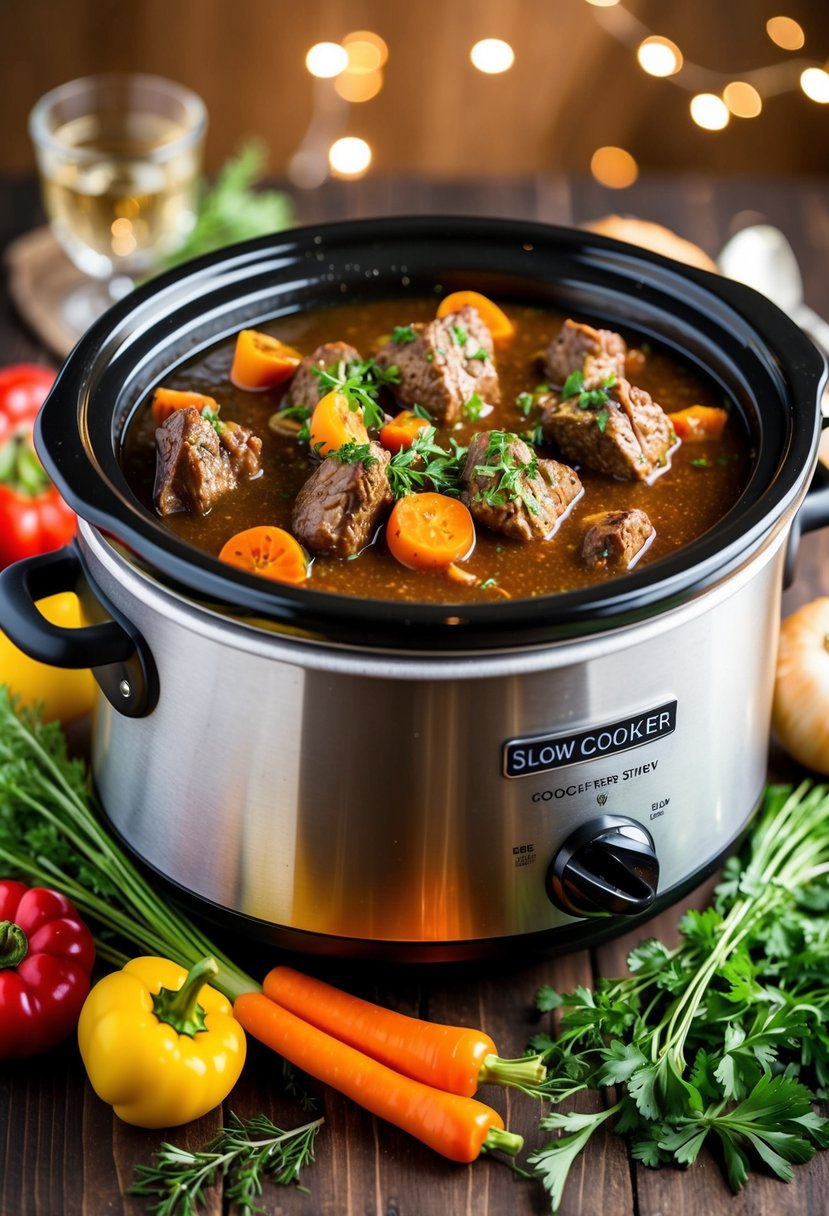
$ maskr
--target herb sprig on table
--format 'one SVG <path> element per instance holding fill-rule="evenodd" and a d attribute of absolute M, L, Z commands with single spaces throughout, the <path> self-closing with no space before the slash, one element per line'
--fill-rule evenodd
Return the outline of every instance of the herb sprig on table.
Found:
<path fill-rule="evenodd" d="M 542 1119 L 541 1128 L 561 1135 L 530 1156 L 529 1163 L 551 1196 L 553 1212 L 558 1209 L 571 1165 L 596 1130 L 608 1120 L 631 1142 L 633 1157 L 649 1166 L 693 1164 L 707 1140 L 720 1152 L 731 1189 L 740 1190 L 757 1162 L 788 1182 L 794 1165 L 810 1160 L 817 1149 L 829 1146 L 829 1122 L 813 1111 L 812 1102 L 829 1094 L 829 787 L 804 785 L 770 787 L 742 854 L 728 862 L 711 908 L 687 912 L 680 923 L 681 943 L 672 950 L 655 940 L 645 941 L 629 955 L 630 976 L 562 995 L 545 986 L 537 995 L 539 1009 L 561 1011 L 559 1036 L 536 1035 L 530 1047 L 543 1052 L 549 1080 L 536 1091 L 557 1104 L 581 1091 L 615 1089 L 616 1101 L 595 1114 L 552 1112 Z"/>
<path fill-rule="evenodd" d="M 315 1138 L 323 1122 L 322 1117 L 286 1132 L 264 1116 L 256 1116 L 245 1122 L 231 1114 L 228 1124 L 203 1149 L 192 1151 L 164 1141 L 151 1164 L 138 1164 L 130 1194 L 152 1200 L 152 1216 L 194 1216 L 206 1201 L 204 1192 L 222 1176 L 224 1180 L 223 1201 L 247 1212 L 261 1212 L 255 1201 L 262 1195 L 266 1178 L 279 1185 L 295 1185 L 300 1190 L 307 1190 L 298 1183 L 301 1169 L 313 1163 Z"/>

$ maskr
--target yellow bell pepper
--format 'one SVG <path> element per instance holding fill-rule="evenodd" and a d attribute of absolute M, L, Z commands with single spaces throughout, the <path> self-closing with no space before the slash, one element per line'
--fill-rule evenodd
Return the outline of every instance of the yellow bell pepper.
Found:
<path fill-rule="evenodd" d="M 245 1031 L 233 1017 L 230 1001 L 205 982 L 218 971 L 214 959 L 202 959 L 190 972 L 163 957 L 139 957 L 128 962 L 122 970 L 106 976 L 93 987 L 82 1009 L 78 1026 L 80 1052 L 94 1091 L 127 1123 L 144 1128 L 172 1127 L 191 1121 L 210 1111 L 226 1097 L 240 1075 L 246 1052 Z"/>
<path fill-rule="evenodd" d="M 66 669 L 49 666 L 29 657 L 16 647 L 0 628 L 0 682 L 8 685 L 11 692 L 18 695 L 22 703 L 27 705 L 44 704 L 44 720 L 57 719 L 64 723 L 72 722 L 92 710 L 97 683 L 88 669 Z M 59 592 L 38 602 L 37 607 L 51 623 L 67 629 L 76 628 L 83 624 L 78 598 L 73 592 Z"/>

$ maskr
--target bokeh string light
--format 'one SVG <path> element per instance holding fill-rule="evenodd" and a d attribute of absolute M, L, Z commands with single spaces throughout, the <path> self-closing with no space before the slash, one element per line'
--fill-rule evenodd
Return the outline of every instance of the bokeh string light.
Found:
<path fill-rule="evenodd" d="M 372 162 L 372 149 L 366 140 L 348 133 L 347 128 L 351 105 L 366 102 L 377 96 L 383 87 L 383 70 L 388 58 L 388 49 L 384 40 L 372 30 L 358 30 L 348 34 L 339 42 L 320 42 L 308 49 L 304 63 L 313 80 L 313 102 L 311 119 L 301 142 L 291 157 L 288 166 L 289 176 L 295 185 L 308 189 L 319 186 L 331 175 L 348 179 L 360 178 Z"/>
<path fill-rule="evenodd" d="M 740 72 L 739 77 L 689 61 L 673 41 L 651 31 L 617 0 L 585 0 L 594 9 L 597 21 L 619 42 L 635 49 L 638 61 L 643 70 L 653 76 L 665 79 L 693 94 L 688 108 L 692 119 L 701 128 L 714 131 L 724 129 L 732 117 L 751 119 L 761 115 L 764 99 L 798 89 L 813 102 L 829 105 L 829 73 L 824 65 L 812 59 L 788 59 Z M 786 15 L 769 18 L 764 26 L 772 44 L 786 51 L 800 51 L 807 43 L 802 25 Z"/>

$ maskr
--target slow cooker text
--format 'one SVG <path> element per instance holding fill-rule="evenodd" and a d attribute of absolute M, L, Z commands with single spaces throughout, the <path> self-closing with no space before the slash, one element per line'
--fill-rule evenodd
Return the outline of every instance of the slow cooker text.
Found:
<path fill-rule="evenodd" d="M 527 776 L 610 755 L 643 745 L 670 734 L 676 729 L 676 700 L 613 723 L 575 733 L 530 739 L 508 741 L 504 746 L 504 774 L 509 777 Z"/>

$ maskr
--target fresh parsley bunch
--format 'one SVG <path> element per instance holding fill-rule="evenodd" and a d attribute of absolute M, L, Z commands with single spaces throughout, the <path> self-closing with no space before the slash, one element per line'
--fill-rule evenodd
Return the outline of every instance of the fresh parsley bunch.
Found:
<path fill-rule="evenodd" d="M 681 943 L 673 950 L 654 940 L 644 942 L 629 955 L 630 977 L 600 981 L 594 992 L 582 987 L 564 996 L 545 986 L 536 999 L 541 1011 L 561 1010 L 559 1036 L 535 1035 L 531 1050 L 543 1052 L 549 1079 L 536 1091 L 557 1104 L 579 1091 L 615 1089 L 615 1100 L 595 1114 L 549 1112 L 541 1128 L 561 1134 L 531 1156 L 530 1165 L 550 1194 L 554 1213 L 559 1207 L 570 1167 L 599 1125 L 614 1119 L 614 1130 L 630 1139 L 634 1158 L 654 1168 L 667 1163 L 691 1166 L 707 1139 L 719 1150 L 730 1186 L 736 1193 L 746 1183 L 752 1164 L 760 1162 L 785 1182 L 791 1180 L 794 1167 L 829 1145 L 829 1121 L 812 1110 L 815 1100 L 829 1096 L 829 787 L 771 786 L 742 853 L 728 862 L 711 908 L 687 912 L 680 922 Z"/>
<path fill-rule="evenodd" d="M 221 168 L 212 186 L 203 185 L 195 224 L 185 243 L 165 258 L 162 269 L 166 269 L 196 257 L 238 242 L 285 229 L 294 222 L 293 202 L 285 191 L 257 186 L 266 162 L 266 147 L 258 140 L 249 140 Z"/>

